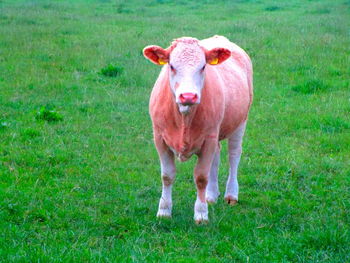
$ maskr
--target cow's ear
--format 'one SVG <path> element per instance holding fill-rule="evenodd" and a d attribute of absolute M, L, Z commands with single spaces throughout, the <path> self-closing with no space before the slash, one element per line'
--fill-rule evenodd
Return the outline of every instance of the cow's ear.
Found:
<path fill-rule="evenodd" d="M 231 51 L 225 48 L 216 48 L 209 50 L 205 51 L 206 58 L 206 62 L 211 65 L 216 65 L 220 64 L 226 60 L 231 56 Z"/>
<path fill-rule="evenodd" d="M 143 53 L 145 57 L 155 64 L 159 65 L 163 65 L 168 63 L 169 59 L 169 51 L 158 46 L 152 45 L 150 46 L 148 46 L 143 49 Z"/>

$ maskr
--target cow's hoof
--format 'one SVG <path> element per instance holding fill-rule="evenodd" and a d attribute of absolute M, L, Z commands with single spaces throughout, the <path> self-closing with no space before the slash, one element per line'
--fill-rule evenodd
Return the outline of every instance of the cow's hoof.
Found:
<path fill-rule="evenodd" d="M 200 219 L 202 220 L 195 220 L 195 223 L 198 225 L 204 225 L 208 224 L 209 220 L 208 222 L 208 218 L 207 220 Z"/>
<path fill-rule="evenodd" d="M 216 203 L 219 195 L 220 194 L 216 194 L 208 192 L 207 194 L 206 192 L 206 199 L 207 203 L 212 204 Z"/>
<path fill-rule="evenodd" d="M 225 200 L 227 203 L 228 204 L 232 206 L 236 205 L 238 201 L 238 198 L 232 197 L 234 196 L 228 195 L 230 196 L 227 196 L 226 195 Z"/>
<path fill-rule="evenodd" d="M 215 199 L 207 197 L 206 200 L 208 204 L 215 204 L 217 201 L 217 199 Z"/>
<path fill-rule="evenodd" d="M 195 213 L 194 218 L 194 219 L 197 225 L 198 224 L 204 224 L 208 223 L 208 213 L 206 212 L 202 213 L 200 212 L 198 213 L 199 212 Z"/>
<path fill-rule="evenodd" d="M 168 210 L 170 209 L 159 209 L 157 213 L 157 217 L 160 218 L 171 218 L 171 211 Z"/>

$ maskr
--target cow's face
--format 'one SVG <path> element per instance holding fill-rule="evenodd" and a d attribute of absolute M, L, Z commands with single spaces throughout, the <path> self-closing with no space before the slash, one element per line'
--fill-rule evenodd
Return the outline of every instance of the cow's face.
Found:
<path fill-rule="evenodd" d="M 205 69 L 206 65 L 205 52 L 198 44 L 198 42 L 188 43 L 179 42 L 170 54 L 168 66 L 169 68 L 169 80 L 171 89 L 175 97 L 175 100 L 179 107 L 180 112 L 187 113 L 192 105 L 199 104 L 201 100 L 201 92 L 204 85 Z"/>
<path fill-rule="evenodd" d="M 191 106 L 201 103 L 201 96 L 205 78 L 205 71 L 207 64 L 216 65 L 221 63 L 231 56 L 231 52 L 224 48 L 216 48 L 209 51 L 200 46 L 198 40 L 193 38 L 182 38 L 174 42 L 172 46 L 165 50 L 157 46 L 149 46 L 144 49 L 144 55 L 154 63 L 159 65 L 163 65 L 167 64 L 169 77 L 169 83 L 176 102 L 179 107 L 179 111 L 184 114 L 189 113 Z"/>

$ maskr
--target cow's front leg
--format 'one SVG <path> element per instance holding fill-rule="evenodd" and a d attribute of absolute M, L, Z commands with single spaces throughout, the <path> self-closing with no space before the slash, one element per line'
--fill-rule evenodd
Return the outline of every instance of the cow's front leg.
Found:
<path fill-rule="evenodd" d="M 157 213 L 157 217 L 171 217 L 172 209 L 172 185 L 175 178 L 175 174 L 176 170 L 174 160 L 174 156 L 173 152 L 169 149 L 160 136 L 155 136 L 155 144 L 159 155 L 161 167 L 162 190 L 162 194 L 159 203 L 159 208 Z"/>
<path fill-rule="evenodd" d="M 208 178 L 211 166 L 213 160 L 217 145 L 217 139 L 209 139 L 206 140 L 198 157 L 198 161 L 196 166 L 194 170 L 194 177 L 197 189 L 197 197 L 194 208 L 194 219 L 197 224 L 204 223 L 208 221 L 208 206 L 206 200 L 206 189 L 208 182 Z"/>

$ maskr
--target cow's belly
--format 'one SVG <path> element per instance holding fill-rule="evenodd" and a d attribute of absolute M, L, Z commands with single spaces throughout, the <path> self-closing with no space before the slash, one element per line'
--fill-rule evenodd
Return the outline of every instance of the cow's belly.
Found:
<path fill-rule="evenodd" d="M 246 120 L 246 115 L 243 115 L 239 118 L 233 118 L 226 122 L 223 122 L 221 126 L 219 136 L 219 140 L 221 140 L 228 139 L 232 134 L 239 126 L 242 122 Z"/>

